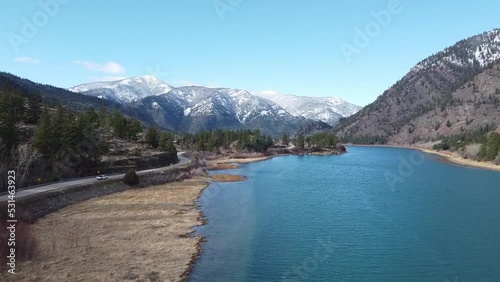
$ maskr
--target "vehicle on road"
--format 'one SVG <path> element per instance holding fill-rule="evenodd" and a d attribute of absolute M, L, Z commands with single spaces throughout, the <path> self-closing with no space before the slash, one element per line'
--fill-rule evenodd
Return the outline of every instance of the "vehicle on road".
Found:
<path fill-rule="evenodd" d="M 100 175 L 99 175 L 95 178 L 98 180 L 104 180 L 108 178 L 106 175 L 102 174 Z"/>

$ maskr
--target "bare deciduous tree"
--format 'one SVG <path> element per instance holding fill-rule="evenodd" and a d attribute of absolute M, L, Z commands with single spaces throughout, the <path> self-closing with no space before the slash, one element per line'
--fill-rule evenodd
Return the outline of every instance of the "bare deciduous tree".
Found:
<path fill-rule="evenodd" d="M 32 146 L 27 144 L 23 144 L 18 146 L 17 148 L 12 150 L 11 152 L 15 167 L 16 173 L 16 178 L 18 187 L 23 187 L 24 182 L 29 173 L 29 169 L 32 164 L 41 156 L 37 149 Z"/>

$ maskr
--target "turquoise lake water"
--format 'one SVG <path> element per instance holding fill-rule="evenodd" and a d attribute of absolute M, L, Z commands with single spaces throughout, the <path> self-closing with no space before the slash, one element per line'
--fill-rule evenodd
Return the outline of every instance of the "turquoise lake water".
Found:
<path fill-rule="evenodd" d="M 201 207 L 208 219 L 208 224 L 197 229 L 198 233 L 206 237 L 201 258 L 196 262 L 189 281 L 447 281 L 500 281 L 500 173 L 446 164 L 433 156 L 410 150 L 390 148 L 348 147 L 349 153 L 341 156 L 322 157 L 306 156 L 287 156 L 245 165 L 238 169 L 225 172 L 249 176 L 248 181 L 238 183 L 213 184 L 206 189 L 200 200 Z"/>

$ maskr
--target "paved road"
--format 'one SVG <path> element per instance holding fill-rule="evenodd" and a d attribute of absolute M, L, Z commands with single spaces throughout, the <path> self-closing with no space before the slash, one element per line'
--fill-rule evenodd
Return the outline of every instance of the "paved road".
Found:
<path fill-rule="evenodd" d="M 16 199 L 27 196 L 35 194 L 43 193 L 49 191 L 76 186 L 84 185 L 90 183 L 97 182 L 96 177 L 85 177 L 67 181 L 54 183 L 38 186 L 34 188 L 30 188 L 16 191 Z M 189 158 L 183 156 L 184 152 L 179 152 L 178 155 L 180 161 L 176 164 L 166 167 L 159 168 L 140 171 L 137 172 L 138 176 L 144 174 L 157 171 L 163 171 L 171 169 L 186 164 L 190 162 Z M 109 175 L 107 180 L 118 179 L 123 178 L 125 174 Z M 8 201 L 8 194 L 0 195 L 0 202 Z"/>

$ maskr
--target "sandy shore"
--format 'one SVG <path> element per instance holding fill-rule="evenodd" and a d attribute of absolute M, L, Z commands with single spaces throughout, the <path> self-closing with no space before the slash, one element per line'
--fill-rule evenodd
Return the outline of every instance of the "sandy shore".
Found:
<path fill-rule="evenodd" d="M 465 166 L 484 169 L 496 171 L 500 171 L 500 166 L 494 164 L 490 162 L 480 162 L 468 159 L 465 159 L 458 154 L 458 153 L 447 151 L 440 152 L 428 149 L 416 147 L 409 147 L 413 149 L 419 150 L 426 153 L 437 155 L 449 162 L 460 165 Z"/>
<path fill-rule="evenodd" d="M 203 223 L 201 213 L 194 203 L 208 183 L 200 180 L 187 180 L 169 184 L 114 194 L 79 203 L 48 215 L 33 225 L 33 231 L 39 243 L 39 253 L 35 261 L 20 263 L 18 273 L 14 276 L 0 276 L 0 281 L 175 281 L 179 281 L 189 273 L 190 267 L 199 252 L 202 237 L 186 236 L 193 231 L 192 227 Z"/>

